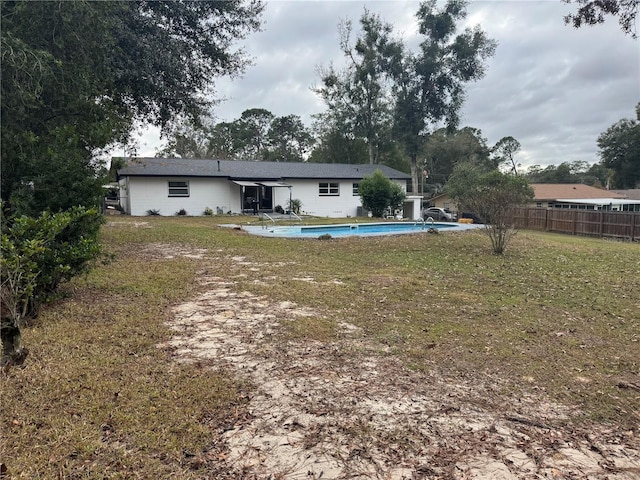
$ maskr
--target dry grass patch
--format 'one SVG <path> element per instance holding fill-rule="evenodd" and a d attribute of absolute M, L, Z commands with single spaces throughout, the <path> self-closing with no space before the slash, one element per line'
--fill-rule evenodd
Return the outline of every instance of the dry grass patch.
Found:
<path fill-rule="evenodd" d="M 156 345 L 171 335 L 165 324 L 168 306 L 195 293 L 192 280 L 198 263 L 187 258 L 168 260 L 158 258 L 153 262 L 133 250 L 128 253 L 122 251 L 115 261 L 70 285 L 69 297 L 44 309 L 38 319 L 26 330 L 24 338 L 32 352 L 27 367 L 0 379 L 2 388 L 2 461 L 7 467 L 11 478 L 199 478 L 203 467 L 214 473 L 225 448 L 215 440 L 223 431 L 241 419 L 246 387 L 220 372 L 196 365 L 182 367 Z"/>
<path fill-rule="evenodd" d="M 169 327 L 178 306 L 207 296 L 207 277 L 229 290 L 227 300 L 244 299 L 242 308 L 256 317 L 284 311 L 276 326 L 258 338 L 247 324 L 239 347 L 245 361 L 265 377 L 300 396 L 307 395 L 305 415 L 324 418 L 336 412 L 347 414 L 352 406 L 371 412 L 369 417 L 315 424 L 302 415 L 285 426 L 310 449 L 324 447 L 335 435 L 343 441 L 335 457 L 347 462 L 385 457 L 389 463 L 406 461 L 408 453 L 430 447 L 432 465 L 413 465 L 409 473 L 451 472 L 470 450 L 487 447 L 486 456 L 508 455 L 499 443 L 505 425 L 476 430 L 469 416 L 511 422 L 528 442 L 519 453 L 544 467 L 537 447 L 559 453 L 562 435 L 584 437 L 590 431 L 606 432 L 622 444 L 637 444 L 640 406 L 640 392 L 628 386 L 640 385 L 640 249 L 634 244 L 520 231 L 504 257 L 492 256 L 488 239 L 478 233 L 340 239 L 327 242 L 254 237 L 218 224 L 256 222 L 247 218 L 148 218 L 143 221 L 123 217 L 103 230 L 103 239 L 117 258 L 69 286 L 71 296 L 43 310 L 39 319 L 25 331 L 24 340 L 32 352 L 26 368 L 2 379 L 2 460 L 15 478 L 242 478 L 243 472 L 228 466 L 227 431 L 239 430 L 249 420 L 246 407 L 249 400 L 283 393 L 272 385 L 259 395 L 249 382 L 259 379 L 230 370 L 217 358 L 178 363 L 166 346 L 176 335 Z M 549 427 L 519 422 L 514 410 L 553 418 L 553 432 L 535 437 L 531 430 Z M 416 401 L 431 431 L 417 434 L 403 420 Z M 289 378 L 270 368 L 279 363 L 297 373 Z M 387 411 L 380 405 L 397 395 L 401 398 Z M 227 306 L 230 319 L 242 326 L 242 319 Z M 435 399 L 431 388 L 453 395 Z M 287 305 L 314 315 L 293 315 Z M 471 428 L 464 437 L 457 436 L 457 428 Z M 483 443 L 482 434 L 496 443 Z"/>

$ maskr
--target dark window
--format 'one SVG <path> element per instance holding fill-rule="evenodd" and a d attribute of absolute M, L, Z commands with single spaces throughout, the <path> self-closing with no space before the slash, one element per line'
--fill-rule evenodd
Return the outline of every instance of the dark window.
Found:
<path fill-rule="evenodd" d="M 189 183 L 185 181 L 168 181 L 168 197 L 189 197 Z"/>
<path fill-rule="evenodd" d="M 319 195 L 324 196 L 332 195 L 335 196 L 339 195 L 339 183 L 319 182 Z"/>

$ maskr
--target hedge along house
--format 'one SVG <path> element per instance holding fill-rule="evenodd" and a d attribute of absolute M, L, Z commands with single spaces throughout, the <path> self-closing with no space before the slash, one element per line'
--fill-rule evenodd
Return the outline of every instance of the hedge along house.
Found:
<path fill-rule="evenodd" d="M 300 200 L 302 213 L 324 217 L 351 217 L 361 215 L 363 211 L 358 191 L 360 181 L 379 169 L 388 178 L 399 185 L 405 191 L 411 176 L 384 165 L 299 163 L 169 158 L 130 158 L 117 172 L 119 188 L 119 201 L 124 212 L 134 216 L 145 216 L 149 210 L 157 210 L 162 215 L 172 215 L 181 210 L 186 211 L 188 215 L 202 215 L 208 207 L 216 214 L 238 213 L 272 212 L 279 206 L 286 210 L 291 198 Z M 405 217 L 414 218 L 419 217 L 421 197 L 408 197 L 405 206 Z"/>

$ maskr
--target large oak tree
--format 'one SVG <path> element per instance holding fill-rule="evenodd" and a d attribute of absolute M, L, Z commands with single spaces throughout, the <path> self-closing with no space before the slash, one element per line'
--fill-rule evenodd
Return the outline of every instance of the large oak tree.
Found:
<path fill-rule="evenodd" d="M 238 74 L 247 66 L 247 58 L 243 51 L 234 48 L 234 42 L 259 28 L 259 19 L 263 6 L 258 0 L 200 1 L 119 1 L 97 2 L 81 0 L 70 2 L 2 1 L 2 54 L 2 113 L 1 130 L 2 152 L 2 201 L 14 212 L 35 213 L 45 209 L 60 210 L 76 205 L 96 204 L 99 193 L 98 165 L 93 161 L 96 151 L 126 140 L 138 120 L 167 128 L 175 117 L 186 117 L 195 121 L 213 105 L 213 81 L 221 76 Z"/>

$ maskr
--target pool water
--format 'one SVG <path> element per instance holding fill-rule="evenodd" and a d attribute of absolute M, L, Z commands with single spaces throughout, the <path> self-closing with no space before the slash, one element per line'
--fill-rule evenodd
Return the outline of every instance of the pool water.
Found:
<path fill-rule="evenodd" d="M 256 226 L 246 226 L 242 228 L 249 233 L 263 236 L 293 238 L 317 238 L 324 235 L 329 235 L 334 238 L 357 236 L 370 236 L 393 235 L 426 232 L 431 226 L 431 222 L 424 225 L 420 222 L 386 222 L 382 223 L 363 223 L 324 225 L 301 226 L 278 226 L 274 225 Z M 439 230 L 464 230 L 475 226 L 467 224 L 447 223 L 434 223 L 433 227 Z"/>

